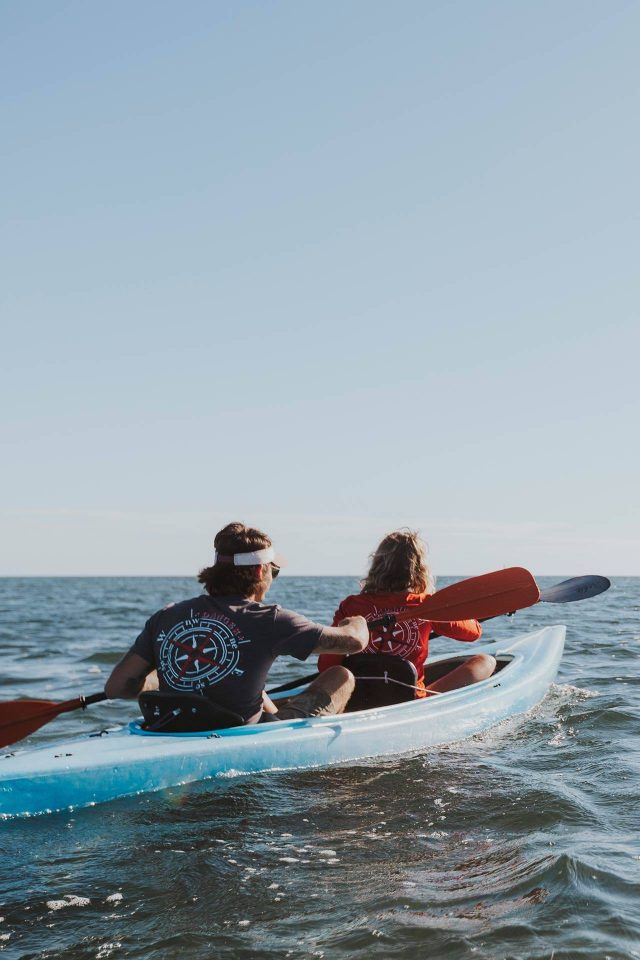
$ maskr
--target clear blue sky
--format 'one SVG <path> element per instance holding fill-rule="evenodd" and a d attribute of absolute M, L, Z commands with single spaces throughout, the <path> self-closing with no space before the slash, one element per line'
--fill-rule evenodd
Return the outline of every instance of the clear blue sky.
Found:
<path fill-rule="evenodd" d="M 625 0 L 507 0 L 287 2 L 34 0 L 0 6 L 1 123 L 3 148 L 1 487 L 0 574 L 188 574 L 209 560 L 214 530 L 237 518 L 268 529 L 289 561 L 289 573 L 360 573 L 379 536 L 399 525 L 419 526 L 428 541 L 435 573 L 473 573 L 517 563 L 540 573 L 640 573 L 639 448 L 638 47 L 640 4 Z"/>

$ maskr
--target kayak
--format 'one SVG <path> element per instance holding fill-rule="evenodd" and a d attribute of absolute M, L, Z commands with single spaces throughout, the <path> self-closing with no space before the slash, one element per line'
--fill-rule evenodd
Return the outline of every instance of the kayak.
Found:
<path fill-rule="evenodd" d="M 498 659 L 498 671 L 487 680 L 436 696 L 339 715 L 250 725 L 196 733 L 159 733 L 143 730 L 141 718 L 127 725 L 36 748 L 18 750 L 0 755 L 0 818 L 35 815 L 98 804 L 115 799 L 218 777 L 262 772 L 307 769 L 417 751 L 464 739 L 535 706 L 543 697 L 557 673 L 565 641 L 565 626 L 555 625 L 509 640 L 474 645 L 472 653 L 490 653 Z M 454 658 L 449 654 L 429 658 L 429 666 Z"/>

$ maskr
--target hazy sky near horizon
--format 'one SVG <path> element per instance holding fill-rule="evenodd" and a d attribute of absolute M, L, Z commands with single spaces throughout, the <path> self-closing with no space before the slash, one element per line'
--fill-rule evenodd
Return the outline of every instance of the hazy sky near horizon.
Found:
<path fill-rule="evenodd" d="M 625 0 L 540 0 L 532 5 L 501 0 L 288 2 L 38 0 L 0 5 L 0 118 L 3 144 L 2 343 L 0 574 L 187 574 L 210 561 L 215 529 L 237 518 L 271 532 L 294 574 L 360 574 L 376 541 L 393 527 L 411 525 L 425 533 L 435 572 L 464 575 L 519 563 L 539 574 L 640 574 L 638 324 L 639 3 Z"/>

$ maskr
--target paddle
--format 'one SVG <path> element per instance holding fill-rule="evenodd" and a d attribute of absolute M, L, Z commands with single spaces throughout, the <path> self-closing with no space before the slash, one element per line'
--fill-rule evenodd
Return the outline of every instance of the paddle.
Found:
<path fill-rule="evenodd" d="M 605 577 L 592 575 L 571 578 L 560 583 L 544 589 L 540 593 L 538 602 L 560 603 L 575 602 L 594 597 L 608 590 L 611 585 L 610 581 Z M 314 674 L 285 683 L 269 691 L 269 695 L 290 690 L 310 682 L 317 677 L 319 673 Z M 475 619 L 490 620 L 494 617 L 488 616 L 483 618 L 471 617 Z M 444 591 L 438 591 L 432 598 L 441 595 Z M 457 617 L 452 619 L 469 619 L 469 617 Z M 430 636 L 435 637 L 441 636 L 434 632 Z M 411 615 L 417 608 L 411 608 Z M 516 611 L 504 611 L 511 614 Z M 465 583 L 469 581 L 461 581 Z"/>
<path fill-rule="evenodd" d="M 442 622 L 471 619 L 488 619 L 530 606 L 539 601 L 540 591 L 532 575 L 525 568 L 513 567 L 460 581 L 444 588 L 431 595 L 422 603 L 395 614 L 390 614 L 368 622 L 368 629 L 393 626 L 397 622 L 419 619 Z"/>
<path fill-rule="evenodd" d="M 604 592 L 610 588 L 611 584 L 609 578 L 593 575 L 572 578 L 541 591 L 538 602 L 559 603 L 575 602 L 594 597 Z M 442 636 L 436 632 L 431 632 L 431 638 Z M 494 618 L 492 617 L 483 617 L 481 623 Z M 506 615 L 515 614 L 515 610 Z"/>
<path fill-rule="evenodd" d="M 0 704 L 0 748 L 7 746 L 24 738 L 52 720 L 60 714 L 78 709 L 85 709 L 88 705 L 108 699 L 103 691 L 86 697 L 82 696 L 78 698 L 62 702 L 57 702 L 42 700 L 25 700 L 11 701 Z"/>
<path fill-rule="evenodd" d="M 611 583 L 609 579 L 601 576 L 590 575 L 588 576 L 574 577 L 541 591 L 539 601 L 553 603 L 561 603 L 579 601 L 597 596 L 609 589 Z"/>

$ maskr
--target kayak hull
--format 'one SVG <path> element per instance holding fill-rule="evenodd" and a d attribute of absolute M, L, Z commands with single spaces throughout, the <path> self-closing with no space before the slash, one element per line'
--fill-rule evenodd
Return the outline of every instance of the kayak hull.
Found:
<path fill-rule="evenodd" d="M 558 669 L 564 645 L 565 626 L 554 626 L 515 639 L 474 646 L 473 653 L 490 653 L 505 662 L 501 671 L 484 682 L 434 697 L 338 716 L 304 719 L 226 729 L 212 733 L 172 734 L 149 733 L 141 729 L 138 721 L 113 730 L 0 756 L 0 818 L 27 816 L 92 805 L 118 798 L 226 775 L 248 774 L 272 770 L 291 770 L 312 768 L 416 751 L 469 737 L 507 718 L 528 711 L 543 698 Z M 451 658 L 449 654 L 430 658 L 430 663 Z"/>

